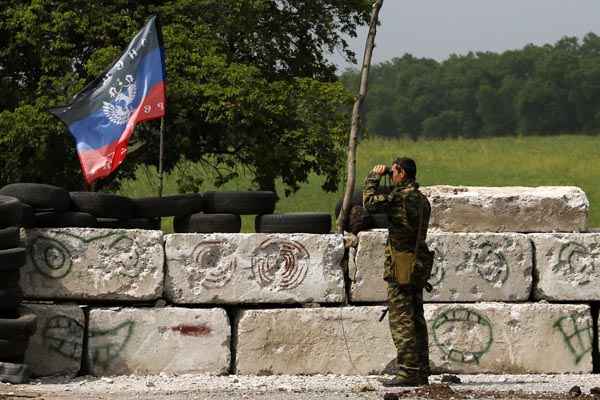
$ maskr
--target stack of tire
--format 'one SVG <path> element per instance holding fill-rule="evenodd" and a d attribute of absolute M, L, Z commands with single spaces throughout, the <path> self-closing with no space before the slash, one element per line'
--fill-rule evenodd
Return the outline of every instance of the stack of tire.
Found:
<path fill-rule="evenodd" d="M 26 249 L 20 246 L 20 231 L 19 227 L 22 221 L 23 211 L 23 205 L 14 197 L 0 195 L 0 382 L 6 382 L 15 384 L 26 382 L 29 377 L 29 368 L 23 364 L 25 352 L 27 348 L 30 336 L 36 331 L 36 316 L 26 308 L 20 306 L 22 295 L 19 285 L 19 272 L 26 260 Z"/>
<path fill-rule="evenodd" d="M 386 214 L 382 213 L 369 213 L 363 206 L 363 195 L 362 190 L 357 190 L 352 195 L 350 205 L 349 217 L 344 226 L 344 230 L 356 234 L 361 231 L 371 229 L 383 229 L 388 227 L 388 219 Z M 335 216 L 338 217 L 342 207 L 343 198 L 337 202 L 335 210 Z M 385 187 L 381 189 L 381 193 L 389 193 L 390 189 Z"/>
<path fill-rule="evenodd" d="M 255 215 L 255 231 L 261 233 L 311 233 L 322 234 L 331 232 L 331 216 L 326 213 L 301 213 L 273 214 L 277 198 L 274 192 L 268 191 L 231 191 L 215 192 L 204 192 L 202 211 L 191 213 L 175 215 L 174 222 L 174 231 L 180 233 L 239 233 L 241 229 L 241 215 Z"/>
<path fill-rule="evenodd" d="M 126 197 L 107 193 L 95 192 L 71 192 L 59 187 L 45 184 L 31 183 L 13 183 L 0 188 L 0 194 L 15 197 L 21 201 L 23 209 L 23 219 L 22 226 L 26 228 L 64 228 L 68 227 L 91 228 L 155 229 L 160 229 L 160 219 L 136 215 L 136 205 L 134 201 Z"/>
<path fill-rule="evenodd" d="M 72 205 L 72 209 L 80 213 L 85 213 L 93 216 L 96 221 L 95 227 L 99 228 L 116 229 L 136 229 L 157 230 L 161 230 L 161 222 L 160 217 L 146 215 L 143 213 L 139 213 L 136 201 L 127 197 L 117 195 L 108 193 L 96 192 L 70 192 L 69 194 Z"/>
<path fill-rule="evenodd" d="M 159 225 L 162 217 L 175 217 L 175 219 L 202 212 L 204 204 L 203 195 L 200 193 L 193 194 L 187 194 L 158 197 L 149 197 L 132 199 L 133 207 L 133 214 L 136 221 L 141 221 L 145 219 L 151 221 L 159 221 Z"/>

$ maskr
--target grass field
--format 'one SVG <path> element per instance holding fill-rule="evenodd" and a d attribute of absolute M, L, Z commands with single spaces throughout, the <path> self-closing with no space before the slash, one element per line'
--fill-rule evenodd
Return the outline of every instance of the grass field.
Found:
<path fill-rule="evenodd" d="M 363 141 L 358 148 L 358 170 L 357 183 L 361 185 L 364 178 L 373 165 L 379 163 L 389 164 L 397 156 L 409 156 L 416 160 L 418 168 L 418 179 L 421 185 L 518 186 L 578 186 L 586 192 L 590 203 L 589 227 L 600 227 L 600 137 L 576 135 L 561 135 L 563 136 L 435 140 L 414 142 L 409 140 L 373 138 Z M 278 190 L 281 198 L 275 212 L 323 211 L 333 213 L 335 205 L 343 192 L 343 182 L 336 193 L 324 193 L 320 187 L 322 180 L 314 175 L 298 192 L 287 198 L 283 197 L 283 185 Z M 158 181 L 155 171 L 140 169 L 135 180 L 124 182 L 120 193 L 134 197 L 155 195 Z M 242 177 L 227 184 L 221 190 L 246 190 L 251 186 L 249 177 Z M 165 194 L 177 194 L 176 176 L 166 176 Z M 253 218 L 244 218 L 243 231 L 253 232 Z M 164 222 L 163 228 L 170 231 L 170 223 Z M 202 190 L 213 190 L 214 186 L 206 185 Z M 197 168 L 198 174 L 205 174 L 202 170 Z"/>

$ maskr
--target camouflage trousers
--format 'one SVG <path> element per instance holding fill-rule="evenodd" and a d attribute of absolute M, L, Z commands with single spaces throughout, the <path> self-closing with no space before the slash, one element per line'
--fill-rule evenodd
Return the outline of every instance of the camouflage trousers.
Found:
<path fill-rule="evenodd" d="M 403 285 L 388 281 L 388 294 L 389 320 L 391 335 L 397 350 L 397 356 L 398 376 L 403 378 L 422 377 L 428 377 L 430 373 L 429 364 L 429 352 L 427 327 L 424 315 L 422 291 L 411 286 Z"/>

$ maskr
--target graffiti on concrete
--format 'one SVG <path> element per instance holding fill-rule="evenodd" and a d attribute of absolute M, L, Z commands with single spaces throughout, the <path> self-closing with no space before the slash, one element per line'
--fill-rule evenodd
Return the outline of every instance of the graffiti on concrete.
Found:
<path fill-rule="evenodd" d="M 120 274 L 129 277 L 137 277 L 141 271 L 139 251 L 134 241 L 127 236 L 119 232 L 103 233 L 93 237 L 86 238 L 66 232 L 59 232 L 56 238 L 40 234 L 31 239 L 28 245 L 28 254 L 36 272 L 50 279 L 61 279 L 67 276 L 72 270 L 74 260 L 84 260 L 91 257 L 84 257 L 90 246 L 93 243 L 98 253 L 98 258 L 110 260 L 110 268 Z M 89 265 L 87 269 L 105 269 L 108 265 Z"/>
<path fill-rule="evenodd" d="M 42 330 L 42 341 L 47 349 L 69 359 L 77 361 L 81 359 L 83 346 L 84 326 L 75 319 L 62 315 L 56 315 L 47 320 Z"/>
<path fill-rule="evenodd" d="M 85 329 L 81 323 L 70 317 L 63 315 L 56 315 L 47 320 L 42 330 L 42 340 L 47 349 L 64 357 L 77 361 L 81 359 L 83 348 L 83 340 Z M 125 321 L 113 328 L 105 330 L 97 330 L 90 329 L 88 334 L 89 338 L 89 352 L 93 364 L 105 368 L 115 359 L 117 358 L 128 342 L 133 332 L 134 326 L 134 321 Z"/>
<path fill-rule="evenodd" d="M 446 272 L 447 264 L 447 251 L 446 246 L 441 245 L 440 242 L 437 241 L 432 243 L 429 247 L 431 251 L 434 251 L 434 260 L 430 278 L 428 282 L 434 287 L 440 284 L 444 280 Z"/>
<path fill-rule="evenodd" d="M 561 246 L 557 262 L 552 269 L 555 273 L 560 272 L 571 280 L 575 280 L 580 285 L 591 283 L 591 279 L 595 272 L 595 265 L 590 259 L 591 252 L 588 247 L 580 243 L 574 242 L 567 242 Z"/>
<path fill-rule="evenodd" d="M 433 241 L 430 247 L 435 253 L 433 268 L 429 282 L 434 288 L 445 280 L 447 273 L 454 269 L 454 272 L 459 272 L 471 274 L 475 274 L 473 278 L 479 277 L 488 283 L 494 286 L 503 286 L 507 281 L 509 276 L 510 268 L 506 258 L 498 246 L 488 241 L 482 242 L 465 250 L 456 247 L 453 243 L 444 240 L 442 241 Z"/>
<path fill-rule="evenodd" d="M 132 321 L 125 321 L 112 328 L 103 330 L 97 329 L 90 329 L 88 334 L 89 338 L 89 351 L 92 365 L 106 368 L 116 359 L 117 359 L 133 334 L 135 323 Z"/>
<path fill-rule="evenodd" d="M 125 235 L 117 234 L 113 237 L 110 237 L 109 243 L 106 251 L 104 251 L 105 247 L 101 247 L 104 256 L 110 257 L 114 267 L 118 269 L 122 275 L 132 278 L 138 277 L 141 270 L 139 267 L 139 262 L 140 256 L 133 240 Z"/>
<path fill-rule="evenodd" d="M 39 236 L 32 240 L 29 245 L 29 253 L 32 262 L 38 272 L 47 277 L 53 279 L 59 279 L 64 277 L 70 273 L 72 266 L 72 255 L 68 248 L 62 243 L 49 237 Z"/>
<path fill-rule="evenodd" d="M 212 329 L 206 324 L 197 324 L 193 325 L 189 324 L 180 324 L 180 325 L 169 327 L 159 327 L 159 332 L 164 333 L 169 331 L 178 333 L 184 336 L 188 336 L 201 337 L 210 335 Z"/>
<path fill-rule="evenodd" d="M 590 318 L 584 318 L 582 323 L 582 314 L 571 314 L 571 315 L 560 317 L 553 325 L 553 327 L 558 330 L 561 334 L 565 344 L 570 353 L 574 356 L 575 364 L 578 364 L 586 354 L 592 352 L 592 341 L 593 335 L 592 322 Z"/>
<path fill-rule="evenodd" d="M 190 279 L 190 283 L 195 284 L 199 283 L 206 288 L 211 289 L 224 287 L 232 278 L 237 268 L 237 259 L 234 257 L 227 257 L 229 252 L 225 241 L 204 241 L 196 245 L 192 253 L 190 261 L 194 267 Z"/>
<path fill-rule="evenodd" d="M 433 319 L 432 328 L 434 343 L 449 361 L 465 364 L 478 364 L 482 358 L 490 349 L 493 343 L 493 333 L 492 326 L 489 320 L 484 316 L 475 311 L 465 308 L 460 307 L 456 308 L 450 308 L 442 311 Z"/>
<path fill-rule="evenodd" d="M 287 290 L 292 289 L 300 285 L 304 280 L 309 269 L 310 255 L 304 246 L 296 241 L 272 238 L 269 238 L 261 243 L 254 251 L 251 258 L 251 265 L 253 276 L 261 287 L 270 287 L 278 289 Z"/>
<path fill-rule="evenodd" d="M 509 266 L 504 255 L 491 242 L 482 242 L 476 249 L 474 262 L 479 276 L 486 281 L 494 285 L 502 286 L 508 278 L 509 274 Z"/>

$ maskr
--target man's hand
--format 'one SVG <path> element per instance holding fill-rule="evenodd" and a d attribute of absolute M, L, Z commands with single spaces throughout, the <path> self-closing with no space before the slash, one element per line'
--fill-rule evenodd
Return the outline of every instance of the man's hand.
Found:
<path fill-rule="evenodd" d="M 385 165 L 377 165 L 373 167 L 372 171 L 380 176 L 382 176 L 384 175 L 387 168 L 387 166 Z"/>

